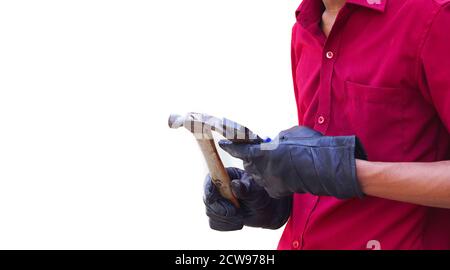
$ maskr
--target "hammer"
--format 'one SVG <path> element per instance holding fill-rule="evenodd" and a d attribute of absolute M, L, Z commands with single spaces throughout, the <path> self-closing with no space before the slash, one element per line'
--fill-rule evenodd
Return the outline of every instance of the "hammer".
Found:
<path fill-rule="evenodd" d="M 206 162 L 213 183 L 218 189 L 220 194 L 234 205 L 239 208 L 239 203 L 231 189 L 231 180 L 223 164 L 215 146 L 212 130 L 218 133 L 227 139 L 235 143 L 250 143 L 257 144 L 265 141 L 261 138 L 248 129 L 248 128 L 226 118 L 219 118 L 205 114 L 199 113 L 189 113 L 184 116 L 174 115 L 170 115 L 168 123 L 170 128 L 178 128 L 183 126 L 190 131 L 195 137 Z"/>

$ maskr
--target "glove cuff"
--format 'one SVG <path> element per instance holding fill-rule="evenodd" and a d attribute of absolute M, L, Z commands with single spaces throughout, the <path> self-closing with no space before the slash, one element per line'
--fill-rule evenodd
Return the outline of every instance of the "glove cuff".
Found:
<path fill-rule="evenodd" d="M 353 194 L 357 197 L 361 199 L 364 198 L 365 194 L 363 193 L 358 180 L 357 178 L 356 167 L 356 159 L 368 160 L 367 159 L 367 155 L 360 140 L 355 136 L 350 136 L 351 146 L 353 156 L 350 157 L 350 169 Z"/>
<path fill-rule="evenodd" d="M 354 136 L 351 137 L 354 137 L 354 143 L 355 151 L 354 149 L 355 159 L 368 160 L 368 158 L 364 148 L 361 142 L 358 137 Z"/>
<path fill-rule="evenodd" d="M 356 171 L 356 159 L 367 159 L 367 156 L 359 140 L 356 136 L 339 136 L 337 137 L 328 137 L 332 142 L 328 144 L 330 148 L 329 148 L 323 152 L 328 152 L 330 158 L 323 161 L 318 158 L 318 156 L 326 156 L 322 155 L 316 154 L 314 160 L 316 165 L 320 164 L 317 170 L 320 179 L 322 179 L 322 186 L 326 188 L 330 195 L 342 199 L 348 199 L 356 197 L 360 198 L 364 198 L 364 195 L 358 181 Z"/>
<path fill-rule="evenodd" d="M 284 197 L 280 199 L 277 199 L 271 198 L 272 202 L 272 204 L 276 204 L 276 212 L 274 217 L 271 223 L 262 227 L 262 228 L 267 229 L 275 230 L 280 228 L 286 223 L 289 218 L 291 214 L 291 212 L 293 197 L 291 194 L 290 196 Z"/>
<path fill-rule="evenodd" d="M 351 164 L 351 174 L 353 187 L 353 191 L 355 196 L 361 199 L 365 197 L 365 194 L 363 193 L 358 180 L 356 170 L 356 155 L 355 153 L 355 158 L 352 158 L 350 162 Z M 355 151 L 357 151 L 356 148 Z M 357 158 L 360 159 L 362 158 Z"/>

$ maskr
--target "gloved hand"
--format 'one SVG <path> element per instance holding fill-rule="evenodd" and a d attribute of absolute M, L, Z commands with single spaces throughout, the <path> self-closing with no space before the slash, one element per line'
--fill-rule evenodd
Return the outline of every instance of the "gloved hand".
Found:
<path fill-rule="evenodd" d="M 222 231 L 230 231 L 242 229 L 243 226 L 258 227 L 272 229 L 276 229 L 282 226 L 287 220 L 290 214 L 291 204 L 291 197 L 287 197 L 280 199 L 271 198 L 264 189 L 255 183 L 251 176 L 242 170 L 235 168 L 227 168 L 227 172 L 232 180 L 231 187 L 233 192 L 240 203 L 240 208 L 237 208 L 226 199 L 222 197 L 212 182 L 209 175 L 205 178 L 204 195 L 204 201 L 206 208 L 206 213 L 209 218 L 210 227 L 215 230 Z"/>
<path fill-rule="evenodd" d="M 297 126 L 281 132 L 274 142 L 278 142 L 277 148 L 266 150 L 259 145 L 251 144 L 236 144 L 226 140 L 219 141 L 220 147 L 235 157 L 243 160 L 246 172 L 250 173 L 255 181 L 260 185 L 264 187 L 271 197 L 278 198 L 296 193 L 309 193 L 317 195 L 333 196 L 342 199 L 364 196 L 357 181 L 355 159 L 368 159 L 358 139 L 354 136 L 340 136 L 336 137 L 324 136 L 314 130 L 301 126 Z"/>

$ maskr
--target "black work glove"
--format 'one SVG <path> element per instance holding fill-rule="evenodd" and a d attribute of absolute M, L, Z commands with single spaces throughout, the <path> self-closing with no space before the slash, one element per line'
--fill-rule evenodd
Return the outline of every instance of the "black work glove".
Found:
<path fill-rule="evenodd" d="M 258 227 L 270 229 L 276 229 L 284 225 L 290 215 L 291 203 L 291 197 L 287 197 L 280 199 L 271 198 L 264 189 L 255 183 L 251 176 L 244 171 L 237 168 L 227 168 L 227 172 L 232 180 L 231 187 L 233 192 L 240 203 L 240 208 L 237 208 L 226 199 L 222 197 L 212 182 L 209 175 L 205 178 L 204 193 L 204 201 L 206 208 L 206 213 L 209 218 L 209 224 L 212 229 L 220 231 L 227 231 L 240 230 L 243 226 Z"/>
<path fill-rule="evenodd" d="M 263 147 L 259 144 L 236 144 L 226 140 L 219 141 L 219 146 L 233 156 L 243 160 L 246 172 L 250 173 L 258 184 L 264 187 L 271 197 L 278 198 L 296 193 L 310 193 L 316 195 L 332 196 L 342 199 L 364 196 L 357 181 L 355 159 L 368 159 L 358 139 L 354 136 L 340 136 L 336 137 L 324 136 L 314 130 L 301 126 L 296 126 L 290 129 L 281 132 L 273 142 L 271 147 Z"/>

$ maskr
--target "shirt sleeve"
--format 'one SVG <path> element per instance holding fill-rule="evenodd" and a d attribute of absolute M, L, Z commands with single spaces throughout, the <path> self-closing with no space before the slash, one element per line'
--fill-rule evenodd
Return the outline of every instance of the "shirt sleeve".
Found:
<path fill-rule="evenodd" d="M 432 20 L 425 37 L 420 53 L 420 62 L 419 85 L 426 98 L 432 103 L 448 132 L 450 132 L 450 2 L 440 7 Z"/>

